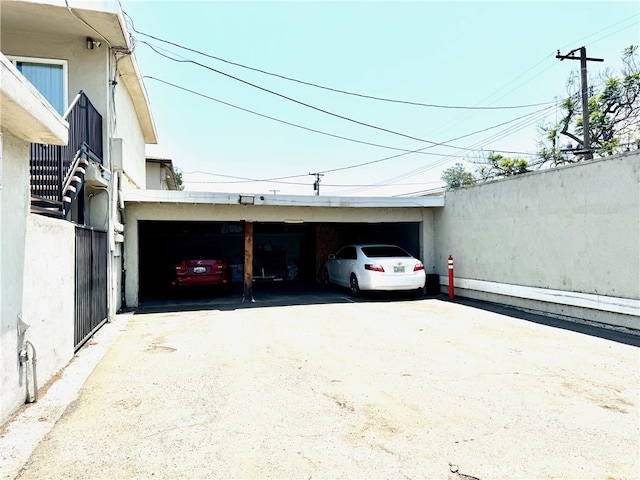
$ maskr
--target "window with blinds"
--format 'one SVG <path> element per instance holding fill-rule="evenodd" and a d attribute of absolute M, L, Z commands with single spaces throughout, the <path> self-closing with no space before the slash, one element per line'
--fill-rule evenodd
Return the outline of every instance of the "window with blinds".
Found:
<path fill-rule="evenodd" d="M 67 87 L 67 62 L 63 60 L 56 60 L 20 57 L 8 57 L 16 67 L 35 87 L 62 116 L 65 112 L 68 106 Z"/>

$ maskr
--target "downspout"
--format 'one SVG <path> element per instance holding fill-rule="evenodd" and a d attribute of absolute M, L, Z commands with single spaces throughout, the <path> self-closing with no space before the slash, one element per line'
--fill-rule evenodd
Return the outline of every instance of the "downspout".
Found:
<path fill-rule="evenodd" d="M 20 364 L 24 369 L 25 375 L 26 397 L 25 403 L 37 403 L 38 396 L 37 367 L 36 369 L 37 361 L 37 356 L 35 346 L 28 340 L 24 342 L 23 347 L 19 353 L 19 358 Z M 29 374 L 28 376 L 29 368 L 29 361 L 31 364 L 33 390 L 30 393 L 29 384 Z M 33 354 L 29 356 L 29 346 Z"/>
<path fill-rule="evenodd" d="M 122 308 L 126 308 L 126 250 L 124 241 L 121 246 L 121 264 L 122 262 L 121 271 L 121 302 Z M 121 223 L 126 231 L 126 219 L 124 205 L 124 197 L 121 188 L 122 180 L 121 173 L 117 172 L 117 189 L 116 194 Z"/>

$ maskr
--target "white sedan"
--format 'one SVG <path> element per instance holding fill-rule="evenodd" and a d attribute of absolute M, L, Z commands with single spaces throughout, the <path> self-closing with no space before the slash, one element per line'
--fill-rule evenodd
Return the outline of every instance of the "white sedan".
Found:
<path fill-rule="evenodd" d="M 400 247 L 393 245 L 375 244 L 346 245 L 335 254 L 329 255 L 322 270 L 321 279 L 324 284 L 334 284 L 349 288 L 354 296 L 365 290 L 400 291 L 408 291 L 422 289 L 425 284 L 426 277 L 423 264 Z"/>

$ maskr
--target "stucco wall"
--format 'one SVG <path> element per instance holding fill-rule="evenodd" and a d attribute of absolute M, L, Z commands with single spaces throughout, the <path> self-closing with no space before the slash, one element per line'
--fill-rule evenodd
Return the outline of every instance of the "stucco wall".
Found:
<path fill-rule="evenodd" d="M 28 212 L 28 181 L 29 177 L 28 156 L 28 144 L 5 131 L 2 136 L 1 149 L 2 185 L 0 191 L 0 274 L 0 388 L 0 424 L 25 401 L 26 392 L 23 386 L 23 378 L 18 359 L 18 355 L 24 336 L 19 337 L 17 331 L 18 315 L 22 313 L 22 301 L 23 289 L 22 278 L 24 266 L 24 245 L 26 234 L 26 220 Z"/>
<path fill-rule="evenodd" d="M 460 282 L 460 294 L 509 303 L 510 299 L 495 293 L 501 290 L 508 295 L 521 294 L 510 286 L 532 287 L 525 292 L 536 293 L 536 298 L 543 299 L 546 291 L 552 291 L 559 303 L 554 307 L 545 302 L 525 303 L 517 301 L 518 305 L 533 308 L 543 308 L 547 311 L 599 321 L 607 321 L 607 303 L 627 305 L 621 311 L 627 314 L 634 311 L 640 296 L 640 154 L 633 152 L 613 158 L 582 163 L 447 192 L 445 208 L 435 213 L 436 258 L 438 273 L 447 275 L 447 256 L 453 255 L 456 282 Z M 572 302 L 571 296 L 597 304 L 595 309 L 583 308 L 583 302 Z M 622 319 L 623 326 L 640 326 L 637 317 Z"/>
<path fill-rule="evenodd" d="M 26 231 L 24 284 L 25 296 L 22 308 L 23 320 L 30 325 L 25 337 L 34 344 L 37 350 L 37 373 L 40 386 L 44 384 L 70 361 L 74 353 L 75 234 L 75 225 L 66 221 L 30 214 L 27 220 Z"/>
<path fill-rule="evenodd" d="M 117 118 L 112 136 L 115 138 L 122 138 L 122 166 L 126 175 L 124 179 L 134 183 L 133 188 L 145 188 L 146 177 L 145 170 L 146 166 L 145 155 L 145 145 L 142 132 L 136 114 L 132 99 L 128 91 L 124 88 L 124 84 L 121 81 L 116 88 L 114 98 L 115 102 L 115 110 Z M 127 186 L 125 183 L 124 187 L 126 190 Z"/>
<path fill-rule="evenodd" d="M 2 171 L 0 175 L 0 305 L 0 421 L 4 422 L 27 398 L 26 385 L 31 385 L 29 394 L 34 395 L 33 384 L 33 375 L 28 375 L 25 366 L 20 364 L 19 355 L 26 342 L 38 336 L 37 330 L 30 327 L 26 330 L 18 325 L 29 325 L 28 315 L 24 310 L 24 304 L 43 300 L 40 296 L 23 283 L 25 271 L 28 264 L 26 252 L 29 237 L 28 230 L 28 218 L 30 205 L 29 190 L 29 142 L 64 144 L 67 138 L 67 125 L 42 96 L 19 73 L 4 56 L 0 53 L 0 93 L 3 113 L 0 117 L 0 165 Z M 33 350 L 27 349 L 28 356 L 32 358 Z M 42 265 L 48 266 L 48 259 L 44 259 Z M 52 250 L 45 249 L 50 256 Z"/>
<path fill-rule="evenodd" d="M 145 188 L 151 190 L 168 190 L 167 186 L 165 169 L 163 165 L 159 163 L 147 162 L 146 167 L 146 184 Z"/>

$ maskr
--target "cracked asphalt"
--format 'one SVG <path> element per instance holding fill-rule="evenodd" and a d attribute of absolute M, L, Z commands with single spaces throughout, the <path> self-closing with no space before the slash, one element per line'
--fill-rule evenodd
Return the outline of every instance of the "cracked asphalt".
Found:
<path fill-rule="evenodd" d="M 5 471 L 3 478 L 34 479 L 183 479 L 253 478 L 288 479 L 336 478 L 481 479 L 527 478 L 548 479 L 631 479 L 640 477 L 640 351 L 636 339 L 626 343 L 603 331 L 596 335 L 540 318 L 437 298 L 372 297 L 353 301 L 341 292 L 309 295 L 297 304 L 292 299 L 246 304 L 228 302 L 191 302 L 191 309 L 160 302 L 102 328 L 119 332 L 103 342 L 100 331 L 68 369 L 83 362 L 82 353 L 104 347 L 104 354 L 17 472 Z M 9 429 L 8 438 L 29 427 L 28 422 Z"/>

